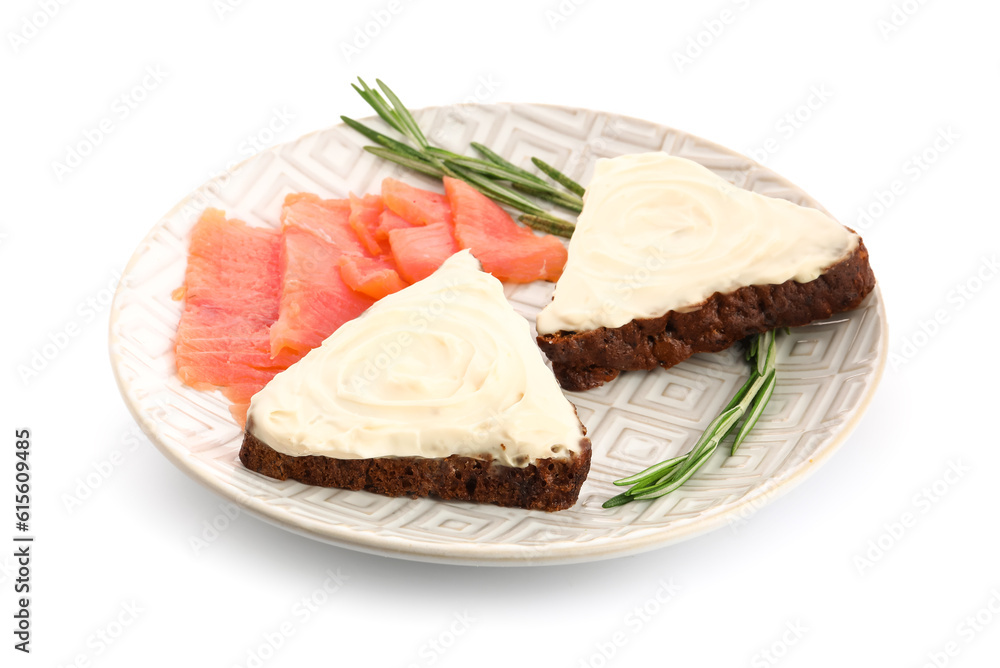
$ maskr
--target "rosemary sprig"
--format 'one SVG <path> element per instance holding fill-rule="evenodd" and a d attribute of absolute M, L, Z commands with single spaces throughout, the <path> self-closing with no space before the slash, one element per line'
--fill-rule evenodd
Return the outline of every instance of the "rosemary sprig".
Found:
<path fill-rule="evenodd" d="M 633 475 L 614 481 L 617 486 L 630 486 L 628 490 L 609 499 L 603 504 L 603 508 L 611 508 L 638 500 L 659 498 L 677 489 L 700 469 L 712 456 L 722 441 L 736 429 L 740 419 L 744 417 L 729 454 L 733 455 L 760 417 L 773 392 L 776 381 L 776 332 L 770 331 L 753 337 L 748 347 L 747 358 L 751 366 L 751 374 L 722 411 L 708 426 L 695 445 L 688 453 L 663 461 Z"/>
<path fill-rule="evenodd" d="M 378 89 L 371 88 L 359 77 L 359 85 L 351 84 L 355 90 L 391 128 L 403 135 L 410 143 L 401 142 L 346 116 L 340 116 L 344 123 L 378 145 L 364 147 L 368 152 L 426 175 L 437 177 L 449 176 L 463 180 L 484 194 L 498 202 L 524 213 L 519 219 L 526 225 L 565 237 L 572 235 L 575 224 L 550 213 L 524 195 L 535 197 L 576 213 L 582 210 L 581 186 L 548 165 L 546 173 L 570 192 L 556 188 L 538 176 L 516 166 L 481 144 L 471 144 L 485 159 L 462 155 L 431 145 L 410 112 L 395 93 L 382 80 L 376 80 Z"/>

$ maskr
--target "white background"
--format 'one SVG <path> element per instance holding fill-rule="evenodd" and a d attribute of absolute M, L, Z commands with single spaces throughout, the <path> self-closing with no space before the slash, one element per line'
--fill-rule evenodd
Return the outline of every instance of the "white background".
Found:
<path fill-rule="evenodd" d="M 0 161 L 3 340 L 0 541 L 13 534 L 13 430 L 26 426 L 33 432 L 33 651 L 29 657 L 13 650 L 13 560 L 6 546 L 0 552 L 0 664 L 7 665 L 153 665 L 244 666 L 283 622 L 295 631 L 263 665 L 478 665 L 625 666 L 641 661 L 688 666 L 994 665 L 1000 653 L 1000 542 L 997 530 L 996 346 L 1000 228 L 996 210 L 1000 6 L 989 2 L 726 0 L 702 3 L 615 0 L 479 3 L 440 0 L 321 2 L 69 2 L 44 19 L 37 0 L 14 0 L 2 8 Z M 376 557 L 312 542 L 244 515 L 197 553 L 190 543 L 220 511 L 220 499 L 180 473 L 140 435 L 117 392 L 106 353 L 109 288 L 148 229 L 178 200 L 223 167 L 281 109 L 295 117 L 273 144 L 369 111 L 348 85 L 356 74 L 389 82 L 413 108 L 469 100 L 543 102 L 605 110 L 661 122 L 752 154 L 806 189 L 843 222 L 862 230 L 888 308 L 892 359 L 868 413 L 837 455 L 805 483 L 757 513 L 738 533 L 725 528 L 675 546 L 621 559 L 563 567 L 479 568 L 433 565 Z M 52 165 L 108 117 L 113 127 L 91 154 L 61 179 Z M 117 450 L 115 469 L 83 504 L 68 509 L 64 497 Z M 38 375 L 24 379 L 17 369 L 68 326 L 76 333 Z M 328 568 L 348 579 L 307 621 L 292 608 L 323 585 Z M 344 50 L 375 16 L 392 19 L 348 58 Z M 145 98 L 123 118 L 118 98 L 146 80 Z M 663 581 L 678 588 L 669 603 L 655 602 Z"/>

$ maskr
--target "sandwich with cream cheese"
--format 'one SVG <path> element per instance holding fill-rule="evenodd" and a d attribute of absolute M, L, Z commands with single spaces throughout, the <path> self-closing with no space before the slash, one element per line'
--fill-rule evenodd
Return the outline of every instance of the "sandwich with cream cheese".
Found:
<path fill-rule="evenodd" d="M 599 160 L 569 247 L 567 265 L 556 286 L 553 299 L 537 316 L 538 344 L 550 359 L 562 388 L 583 391 L 615 378 L 622 371 L 671 367 L 698 352 L 717 352 L 748 336 L 779 327 L 800 326 L 858 306 L 876 284 L 861 237 L 819 210 L 738 188 L 697 162 L 663 153 L 646 153 Z"/>
<path fill-rule="evenodd" d="M 358 318 L 343 325 L 297 363 L 275 376 L 251 401 L 240 458 L 246 467 L 271 478 L 399 496 L 426 496 L 548 511 L 564 509 L 575 503 L 590 466 L 591 444 L 573 406 L 565 397 L 533 341 L 527 321 L 512 309 L 497 278 L 485 273 L 469 250 L 452 255 L 433 275 L 377 302 Z"/>

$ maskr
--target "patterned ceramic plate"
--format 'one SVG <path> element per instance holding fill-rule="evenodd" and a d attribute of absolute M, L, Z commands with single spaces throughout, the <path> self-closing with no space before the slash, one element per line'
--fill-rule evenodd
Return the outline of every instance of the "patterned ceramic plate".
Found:
<path fill-rule="evenodd" d="M 616 557 L 667 545 L 725 525 L 739 526 L 757 509 L 797 484 L 824 462 L 852 431 L 873 395 L 885 364 L 887 340 L 885 313 L 878 289 L 856 310 L 779 337 L 779 381 L 767 410 L 736 457 L 727 457 L 722 448 L 681 490 L 656 501 L 603 510 L 600 504 L 617 492 L 610 481 L 692 448 L 699 434 L 745 377 L 746 365 L 736 350 L 693 358 L 669 370 L 627 373 L 599 389 L 570 395 L 595 445 L 592 469 L 576 507 L 554 514 L 456 502 L 400 498 L 275 481 L 245 470 L 237 459 L 242 436 L 221 394 L 195 391 L 181 384 L 174 370 L 173 339 L 182 308 L 170 295 L 182 283 L 190 231 L 201 210 L 212 205 L 252 224 L 276 226 L 285 194 L 303 190 L 329 197 L 377 191 L 382 178 L 392 175 L 432 189 L 436 186 L 362 151 L 364 139 L 342 125 L 267 150 L 185 198 L 154 227 L 134 254 L 121 281 L 111 314 L 110 353 L 117 381 L 131 412 L 155 445 L 183 471 L 221 495 L 271 523 L 321 541 L 373 553 L 427 561 L 483 565 L 513 565 L 566 563 Z M 796 186 L 745 157 L 694 136 L 654 123 L 587 110 L 534 105 L 463 105 L 422 110 L 416 117 L 435 143 L 463 153 L 471 141 L 483 142 L 519 165 L 538 155 L 585 184 L 597 158 L 659 149 L 700 162 L 738 186 L 812 206 L 819 206 Z M 506 287 L 509 300 L 529 321 L 551 297 L 551 283 Z"/>

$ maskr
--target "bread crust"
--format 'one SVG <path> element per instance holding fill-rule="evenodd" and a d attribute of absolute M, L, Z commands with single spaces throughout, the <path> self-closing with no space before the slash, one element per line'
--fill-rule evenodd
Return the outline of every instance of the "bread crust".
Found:
<path fill-rule="evenodd" d="M 433 497 L 552 512 L 568 508 L 575 504 L 591 464 L 591 441 L 582 438 L 580 451 L 565 458 L 541 459 L 523 468 L 505 466 L 497 463 L 488 455 L 481 459 L 455 455 L 444 458 L 392 457 L 357 459 L 337 459 L 319 455 L 293 456 L 278 452 L 251 434 L 249 422 L 239 456 L 244 467 L 278 480 L 291 479 L 311 485 L 368 491 L 389 496 Z"/>
<path fill-rule="evenodd" d="M 659 365 L 668 369 L 696 353 L 722 351 L 743 338 L 779 327 L 801 326 L 856 307 L 875 287 L 875 279 L 863 241 L 859 238 L 858 246 L 851 254 L 808 283 L 799 283 L 791 280 L 778 284 L 743 287 L 729 293 L 715 293 L 696 310 L 685 312 L 671 311 L 658 318 L 637 319 L 616 328 L 605 327 L 585 332 L 562 332 L 537 336 L 538 345 L 551 361 L 557 379 L 564 390 L 577 391 L 591 389 L 615 378 L 622 370 L 650 370 Z"/>

